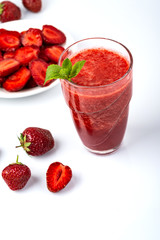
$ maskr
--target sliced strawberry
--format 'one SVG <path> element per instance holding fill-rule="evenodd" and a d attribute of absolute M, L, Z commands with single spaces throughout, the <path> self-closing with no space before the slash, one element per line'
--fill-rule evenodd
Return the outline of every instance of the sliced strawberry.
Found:
<path fill-rule="evenodd" d="M 53 162 L 49 167 L 46 174 L 47 186 L 49 190 L 49 191 L 53 192 L 57 192 L 63 189 L 70 181 L 72 177 L 72 171 L 70 167 L 68 166 L 64 166 L 62 163 L 58 162 Z"/>
<path fill-rule="evenodd" d="M 2 28 L 0 28 L 0 34 L 7 31 L 6 29 Z"/>
<path fill-rule="evenodd" d="M 18 70 L 18 69 L 20 66 L 20 64 L 17 60 L 13 59 L 3 59 L 5 60 L 1 60 L 0 63 L 0 77 L 4 77 L 10 74 L 11 74 L 17 70 Z"/>
<path fill-rule="evenodd" d="M 26 89 L 28 89 L 33 88 L 37 86 L 37 84 L 31 76 L 27 83 L 24 87 Z"/>
<path fill-rule="evenodd" d="M 14 30 L 8 30 L 4 29 L 5 31 L 4 32 L 8 33 L 20 39 L 20 35 L 21 36 L 19 32 Z"/>
<path fill-rule="evenodd" d="M 2 85 L 5 90 L 12 92 L 18 91 L 22 89 L 30 78 L 31 74 L 29 69 L 25 67 L 21 67 L 18 71 L 9 76 L 3 84 L 4 85 Z"/>
<path fill-rule="evenodd" d="M 0 61 L 3 60 L 2 52 L 0 50 Z"/>
<path fill-rule="evenodd" d="M 5 52 L 3 55 L 3 59 L 14 58 L 15 52 Z"/>
<path fill-rule="evenodd" d="M 21 36 L 26 33 L 27 30 L 25 30 L 20 33 Z"/>
<path fill-rule="evenodd" d="M 53 80 L 48 81 L 47 84 L 44 85 L 45 78 L 46 76 L 46 72 L 49 65 L 49 64 L 44 61 L 41 59 L 36 59 L 38 60 L 34 60 L 29 64 L 29 68 L 31 72 L 31 74 L 34 80 L 37 84 L 38 85 L 42 87 L 47 86 L 53 82 Z"/>
<path fill-rule="evenodd" d="M 21 41 L 23 46 L 34 46 L 38 47 L 42 46 L 42 40 L 41 31 L 40 29 L 30 28 L 26 31 L 21 33 Z"/>
<path fill-rule="evenodd" d="M 1 77 L 0 78 L 0 87 L 3 82 L 4 82 L 5 78 Z"/>
<path fill-rule="evenodd" d="M 42 36 L 45 43 L 50 44 L 61 44 L 65 43 L 66 39 L 66 37 L 64 33 L 60 30 L 51 25 L 43 25 L 42 30 Z"/>
<path fill-rule="evenodd" d="M 39 49 L 35 47 L 25 46 L 27 47 L 22 47 L 16 50 L 15 55 L 15 59 L 21 63 L 23 65 L 28 65 L 30 61 L 31 61 L 38 58 L 39 50 Z"/>
<path fill-rule="evenodd" d="M 50 62 L 50 59 L 46 56 L 45 51 L 45 47 L 42 46 L 40 50 L 39 57 L 41 59 L 45 61 L 46 62 Z"/>
<path fill-rule="evenodd" d="M 58 63 L 59 58 L 63 51 L 64 51 L 64 47 L 58 45 L 54 45 L 56 46 L 48 47 L 44 50 L 46 56 L 52 61 L 56 63 Z"/>
<path fill-rule="evenodd" d="M 20 47 L 20 34 L 16 31 L 10 31 L 2 29 L 1 28 L 0 35 L 0 50 L 3 51 L 13 51 Z"/>

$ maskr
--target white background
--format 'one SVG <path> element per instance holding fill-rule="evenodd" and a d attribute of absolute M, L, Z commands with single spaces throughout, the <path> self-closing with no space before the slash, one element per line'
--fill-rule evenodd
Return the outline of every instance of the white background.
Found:
<path fill-rule="evenodd" d="M 74 128 L 68 108 L 65 103 L 59 85 L 43 93 L 33 96 L 16 99 L 0 99 L 0 173 L 6 165 L 15 161 L 18 153 L 22 162 L 30 167 L 32 176 L 27 185 L 24 189 L 16 192 L 11 191 L 0 176 L 0 238 L 4 240 L 13 239 L 20 240 L 37 239 L 80 240 L 84 239 L 119 240 L 160 240 L 160 234 L 160 57 L 160 17 L 159 13 L 160 5 L 158 0 L 107 0 L 83 0 L 79 1 L 71 0 L 43 0 L 43 7 L 41 12 L 36 14 L 31 13 L 23 8 L 21 1 L 13 1 L 22 8 L 22 19 L 36 19 L 43 23 L 50 21 L 53 25 L 57 21 L 65 27 L 73 37 L 75 41 L 84 38 L 98 36 L 112 38 L 123 43 L 131 50 L 134 60 L 134 73 L 133 96 L 130 106 L 130 112 L 127 130 L 122 146 L 118 151 L 110 155 L 100 156 L 92 154 L 83 147 Z M 18 144 L 17 135 L 30 125 L 49 129 L 55 138 L 56 146 L 54 150 L 41 157 L 28 157 L 23 150 L 14 148 Z M 73 178 L 67 187 L 60 192 L 55 194 L 48 191 L 46 185 L 45 175 L 49 165 L 55 161 L 59 161 L 71 167 L 73 172 Z"/>

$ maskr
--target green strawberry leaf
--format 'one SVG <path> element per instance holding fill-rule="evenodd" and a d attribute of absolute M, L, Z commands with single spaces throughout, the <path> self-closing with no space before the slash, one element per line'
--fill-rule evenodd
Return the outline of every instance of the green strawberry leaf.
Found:
<path fill-rule="evenodd" d="M 23 136 L 22 132 L 20 135 L 20 137 L 18 137 L 19 141 L 20 141 L 20 145 L 18 146 L 16 146 L 16 148 L 23 147 L 26 152 L 29 152 L 31 150 L 28 148 L 31 144 L 31 142 L 27 142 L 26 139 L 26 135 Z"/>
<path fill-rule="evenodd" d="M 0 3 L 0 16 L 3 12 L 3 10 L 4 4 Z"/>

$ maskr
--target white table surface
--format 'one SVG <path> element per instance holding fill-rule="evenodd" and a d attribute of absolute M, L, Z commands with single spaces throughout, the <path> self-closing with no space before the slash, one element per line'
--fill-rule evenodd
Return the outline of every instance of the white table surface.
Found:
<path fill-rule="evenodd" d="M 79 1 L 67 0 L 43 0 L 43 7 L 40 13 L 35 14 L 25 10 L 19 0 L 13 1 L 22 8 L 22 19 L 28 19 L 48 21 L 52 24 L 58 20 L 71 34 L 76 41 L 88 37 L 100 36 L 114 39 L 123 43 L 131 50 L 134 60 L 134 73 L 133 96 L 130 106 L 130 114 L 126 134 L 121 148 L 113 154 L 102 156 L 95 155 L 87 151 L 82 145 L 73 125 L 69 110 L 63 98 L 60 85 L 43 93 L 33 96 L 16 99 L 0 99 L 0 172 L 7 165 L 15 161 L 18 153 L 21 161 L 30 167 L 33 176 L 23 190 L 14 192 L 9 189 L 0 175 L 0 239 L 7 240 L 12 238 L 18 240 L 38 239 L 79 240 L 85 239 L 116 240 L 160 240 L 160 234 L 160 69 L 160 30 L 159 26 L 160 20 L 159 10 L 160 4 L 158 0 L 137 0 L 131 1 L 125 0 L 113 1 L 99 0 L 83 0 Z M 17 135 L 30 125 L 49 129 L 55 138 L 56 146 L 54 150 L 41 157 L 28 157 L 23 150 L 14 148 L 18 143 Z M 49 165 L 56 160 L 72 167 L 73 177 L 67 188 L 56 194 L 47 191 L 45 175 Z"/>

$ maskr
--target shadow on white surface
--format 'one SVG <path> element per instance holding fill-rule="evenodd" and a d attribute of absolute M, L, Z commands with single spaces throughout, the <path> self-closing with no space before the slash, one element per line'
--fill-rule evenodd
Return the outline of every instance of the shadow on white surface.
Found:
<path fill-rule="evenodd" d="M 26 190 L 30 190 L 30 188 L 31 188 L 35 185 L 39 184 L 40 180 L 40 178 L 36 176 L 31 176 L 31 177 L 24 188 L 24 192 Z"/>

